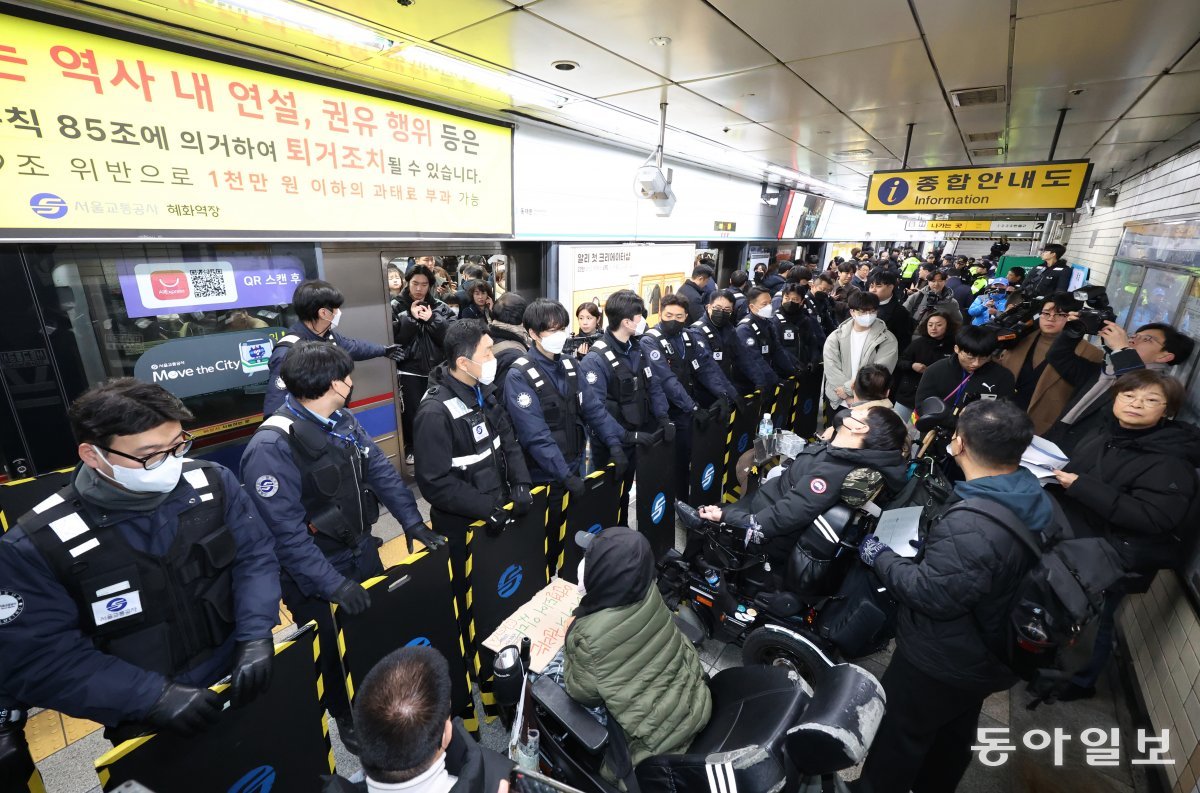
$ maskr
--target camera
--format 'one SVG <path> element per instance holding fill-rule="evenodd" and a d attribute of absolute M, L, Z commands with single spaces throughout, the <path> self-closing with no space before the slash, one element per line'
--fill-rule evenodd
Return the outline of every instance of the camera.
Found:
<path fill-rule="evenodd" d="M 1073 292 L 1074 299 L 1083 303 L 1084 307 L 1077 312 L 1077 320 L 1081 325 L 1085 335 L 1096 335 L 1106 322 L 1116 322 L 1116 317 L 1104 287 L 1091 285 L 1079 288 Z"/>

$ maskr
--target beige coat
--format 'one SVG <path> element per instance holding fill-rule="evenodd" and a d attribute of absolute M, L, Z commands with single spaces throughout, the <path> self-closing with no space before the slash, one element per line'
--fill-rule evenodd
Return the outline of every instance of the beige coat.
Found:
<path fill-rule="evenodd" d="M 1075 390 L 1074 386 L 1062 378 L 1053 365 L 1047 365 L 1037 383 L 1027 411 L 1033 422 L 1035 434 L 1044 435 L 1062 415 Z M 1030 350 L 1040 335 L 1038 331 L 1029 335 L 1001 357 L 1000 363 L 1011 372 L 1016 380 Z M 1075 355 L 1094 363 L 1102 363 L 1104 359 L 1103 351 L 1082 338 L 1075 349 Z"/>

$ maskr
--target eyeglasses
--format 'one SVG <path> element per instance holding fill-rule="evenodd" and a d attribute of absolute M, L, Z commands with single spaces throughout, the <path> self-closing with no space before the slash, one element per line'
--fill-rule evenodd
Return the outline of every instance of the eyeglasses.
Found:
<path fill-rule="evenodd" d="M 1165 341 L 1161 340 L 1154 336 L 1147 334 L 1139 334 L 1129 337 L 1129 341 L 1137 343 L 1147 342 L 1148 343 L 1155 343 L 1161 346 L 1165 345 Z"/>
<path fill-rule="evenodd" d="M 101 449 L 108 453 L 117 455 L 139 463 L 147 470 L 153 470 L 160 466 L 171 456 L 178 458 L 185 456 L 192 446 L 194 437 L 186 431 L 182 431 L 182 441 L 167 449 L 142 457 L 133 456 L 108 447 L 96 445 Z"/>
<path fill-rule="evenodd" d="M 1058 320 L 1063 320 L 1069 317 L 1069 314 L 1065 312 L 1042 312 L 1039 316 L 1044 318 L 1048 318 Z"/>
<path fill-rule="evenodd" d="M 959 351 L 958 353 L 959 359 L 976 362 L 987 362 L 991 357 L 991 355 L 977 355 Z"/>
<path fill-rule="evenodd" d="M 1141 395 L 1136 392 L 1122 392 L 1117 395 L 1117 399 L 1126 404 L 1133 405 L 1136 401 L 1148 408 L 1157 408 L 1165 406 L 1167 404 L 1165 400 L 1153 397 L 1146 397 Z"/>

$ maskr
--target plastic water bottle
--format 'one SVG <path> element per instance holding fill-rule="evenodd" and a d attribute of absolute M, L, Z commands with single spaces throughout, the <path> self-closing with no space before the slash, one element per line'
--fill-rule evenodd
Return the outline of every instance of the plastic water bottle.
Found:
<path fill-rule="evenodd" d="M 765 413 L 760 422 L 757 433 L 759 437 L 767 437 L 773 434 L 775 430 L 772 418 L 769 413 Z"/>

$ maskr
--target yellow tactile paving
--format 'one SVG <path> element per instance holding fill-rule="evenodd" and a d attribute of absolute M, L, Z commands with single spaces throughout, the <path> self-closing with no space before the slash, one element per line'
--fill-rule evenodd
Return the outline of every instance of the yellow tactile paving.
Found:
<path fill-rule="evenodd" d="M 381 559 L 385 569 L 399 564 L 410 555 L 406 544 L 403 535 L 401 535 L 385 543 L 379 550 Z M 424 549 L 423 545 L 414 540 L 414 553 L 419 552 Z"/>
<path fill-rule="evenodd" d="M 67 745 L 83 738 L 95 731 L 102 728 L 101 724 L 87 720 L 74 718 L 66 715 L 62 715 L 62 723 Z"/>
<path fill-rule="evenodd" d="M 55 711 L 42 711 L 30 718 L 25 727 L 26 737 L 29 744 L 32 757 L 37 762 L 65 747 L 67 743 L 62 723 L 61 715 Z"/>

